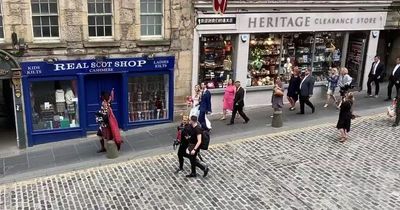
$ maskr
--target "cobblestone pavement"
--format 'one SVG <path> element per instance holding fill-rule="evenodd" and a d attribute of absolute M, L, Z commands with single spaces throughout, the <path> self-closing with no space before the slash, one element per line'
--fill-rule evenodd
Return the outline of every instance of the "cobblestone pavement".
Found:
<path fill-rule="evenodd" d="M 400 128 L 391 128 L 391 123 L 384 115 L 358 118 L 353 125 L 349 142 L 339 143 L 337 139 L 337 132 L 333 124 L 320 125 L 303 129 L 245 139 L 226 144 L 214 145 L 203 155 L 210 167 L 209 177 L 204 178 L 186 179 L 183 174 L 173 174 L 177 161 L 176 154 L 163 154 L 153 157 L 104 166 L 0 186 L 0 209 L 199 209 L 318 209 L 400 209 L 400 144 Z M 189 173 L 189 164 L 185 163 L 185 172 Z"/>

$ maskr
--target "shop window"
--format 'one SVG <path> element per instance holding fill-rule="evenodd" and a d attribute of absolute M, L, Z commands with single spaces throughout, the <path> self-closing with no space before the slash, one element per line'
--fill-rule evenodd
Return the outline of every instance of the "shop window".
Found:
<path fill-rule="evenodd" d="M 158 120 L 168 119 L 168 106 L 169 102 L 168 100 L 169 80 L 168 75 L 152 75 L 150 76 L 144 76 L 130 77 L 128 81 L 128 108 L 129 112 L 128 117 L 130 123 L 145 121 Z"/>
<path fill-rule="evenodd" d="M 268 34 L 258 35 L 252 35 L 250 41 L 248 81 L 248 86 L 255 86 L 274 85 L 273 82 L 276 77 L 280 77 L 285 84 L 289 81 L 292 70 L 294 66 L 298 66 L 300 70 L 304 71 L 308 68 L 313 69 L 313 74 L 317 81 L 325 81 L 331 68 L 336 67 L 340 67 L 341 63 L 341 49 L 343 45 L 343 38 L 342 33 L 336 32 L 321 32 L 317 33 L 288 33 L 281 35 Z"/>
<path fill-rule="evenodd" d="M 198 82 L 206 82 L 209 89 L 218 88 L 222 88 L 226 86 L 228 80 L 233 78 L 233 68 L 232 64 L 233 56 L 233 41 L 231 35 L 203 35 L 200 39 L 200 59 L 199 78 Z"/>
<path fill-rule="evenodd" d="M 31 82 L 30 87 L 30 95 L 32 115 L 33 130 L 46 130 L 79 127 L 78 104 L 77 80 L 58 80 L 56 81 L 39 81 Z"/>
<path fill-rule="evenodd" d="M 4 37 L 3 23 L 3 19 L 2 6 L 2 1 L 0 0 L 0 39 L 3 39 Z"/>
<path fill-rule="evenodd" d="M 88 24 L 89 36 L 94 37 L 99 37 L 112 36 L 112 4 L 111 0 L 88 0 Z"/>
<path fill-rule="evenodd" d="M 339 68 L 341 65 L 341 51 L 343 44 L 343 34 L 334 32 L 325 32 L 321 33 L 315 33 L 315 47 L 313 63 L 312 65 L 313 69 L 313 74 L 316 78 L 316 81 L 324 81 L 327 77 L 330 69 L 334 67 Z"/>
<path fill-rule="evenodd" d="M 278 35 L 269 34 L 267 35 L 252 35 L 251 37 L 249 55 L 249 69 L 248 76 L 250 80 L 247 84 L 253 86 L 273 85 L 274 78 L 278 77 L 280 74 L 279 65 L 281 61 L 281 40 Z"/>
<path fill-rule="evenodd" d="M 143 37 L 150 36 L 162 36 L 162 27 L 163 15 L 162 0 L 141 0 L 140 3 L 140 8 L 141 14 L 140 18 L 141 24 L 141 36 L 145 36 Z"/>
<path fill-rule="evenodd" d="M 33 31 L 34 37 L 59 37 L 58 11 L 57 4 L 57 0 L 31 0 Z"/>

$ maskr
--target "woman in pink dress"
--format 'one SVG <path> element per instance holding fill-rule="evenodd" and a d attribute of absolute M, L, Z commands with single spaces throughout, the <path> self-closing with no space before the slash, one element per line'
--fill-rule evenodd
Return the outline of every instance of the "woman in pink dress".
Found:
<path fill-rule="evenodd" d="M 234 100 L 236 89 L 236 88 L 232 79 L 229 79 L 228 82 L 227 86 L 225 89 L 223 100 L 223 116 L 221 119 L 221 120 L 225 120 L 226 118 L 227 110 L 233 111 Z"/>

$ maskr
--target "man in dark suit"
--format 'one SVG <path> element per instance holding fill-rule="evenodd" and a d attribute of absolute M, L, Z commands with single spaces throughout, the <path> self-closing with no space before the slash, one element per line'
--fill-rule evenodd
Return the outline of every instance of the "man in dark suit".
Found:
<path fill-rule="evenodd" d="M 396 60 L 396 65 L 391 73 L 389 78 L 388 91 L 388 98 L 384 101 L 391 101 L 392 99 L 392 89 L 394 85 L 396 88 L 396 96 L 399 96 L 400 82 L 400 57 L 397 57 Z"/>
<path fill-rule="evenodd" d="M 202 92 L 199 104 L 199 115 L 198 120 L 201 126 L 204 130 L 209 130 L 209 129 L 206 125 L 206 114 L 210 113 L 212 112 L 211 107 L 211 94 L 207 88 L 207 87 L 204 82 L 202 83 L 201 84 Z"/>
<path fill-rule="evenodd" d="M 236 92 L 234 100 L 234 106 L 231 119 L 229 124 L 227 125 L 232 125 L 234 124 L 234 120 L 236 116 L 236 113 L 239 112 L 239 115 L 245 120 L 245 124 L 249 122 L 249 119 L 243 111 L 244 103 L 244 90 L 240 85 L 240 81 L 236 81 L 235 84 L 236 88 Z"/>
<path fill-rule="evenodd" d="M 372 93 L 371 83 L 374 82 L 375 86 L 375 98 L 377 98 L 379 93 L 379 83 L 382 78 L 383 80 L 383 75 L 385 71 L 385 67 L 383 63 L 380 61 L 380 57 L 379 56 L 375 56 L 374 59 L 368 78 L 367 87 L 367 94 L 371 97 L 373 96 Z"/>
<path fill-rule="evenodd" d="M 305 72 L 305 75 L 300 85 L 300 112 L 296 114 L 303 114 L 305 113 L 304 109 L 306 104 L 312 109 L 312 113 L 316 112 L 315 111 L 315 108 L 313 104 L 309 101 L 310 98 L 311 96 L 312 98 L 315 81 L 314 77 L 311 74 L 311 69 L 307 69 Z"/>

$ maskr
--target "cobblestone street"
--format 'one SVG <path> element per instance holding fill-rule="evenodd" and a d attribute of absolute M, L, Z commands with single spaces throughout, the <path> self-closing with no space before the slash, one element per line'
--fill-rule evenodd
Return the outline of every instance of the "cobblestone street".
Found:
<path fill-rule="evenodd" d="M 363 209 L 400 209 L 400 142 L 400 128 L 391 128 L 391 122 L 383 115 L 360 118 L 354 121 L 349 141 L 345 143 L 338 143 L 338 133 L 334 124 L 319 125 L 301 130 L 295 130 L 269 135 L 255 137 L 218 145 L 213 145 L 209 151 L 203 152 L 203 156 L 210 167 L 210 174 L 205 178 L 201 177 L 190 179 L 184 177 L 189 171 L 189 162 L 185 161 L 185 173 L 173 174 L 177 164 L 176 153 L 164 154 L 154 157 L 136 160 L 20 182 L 0 186 L 0 209 L 200 209 Z"/>

